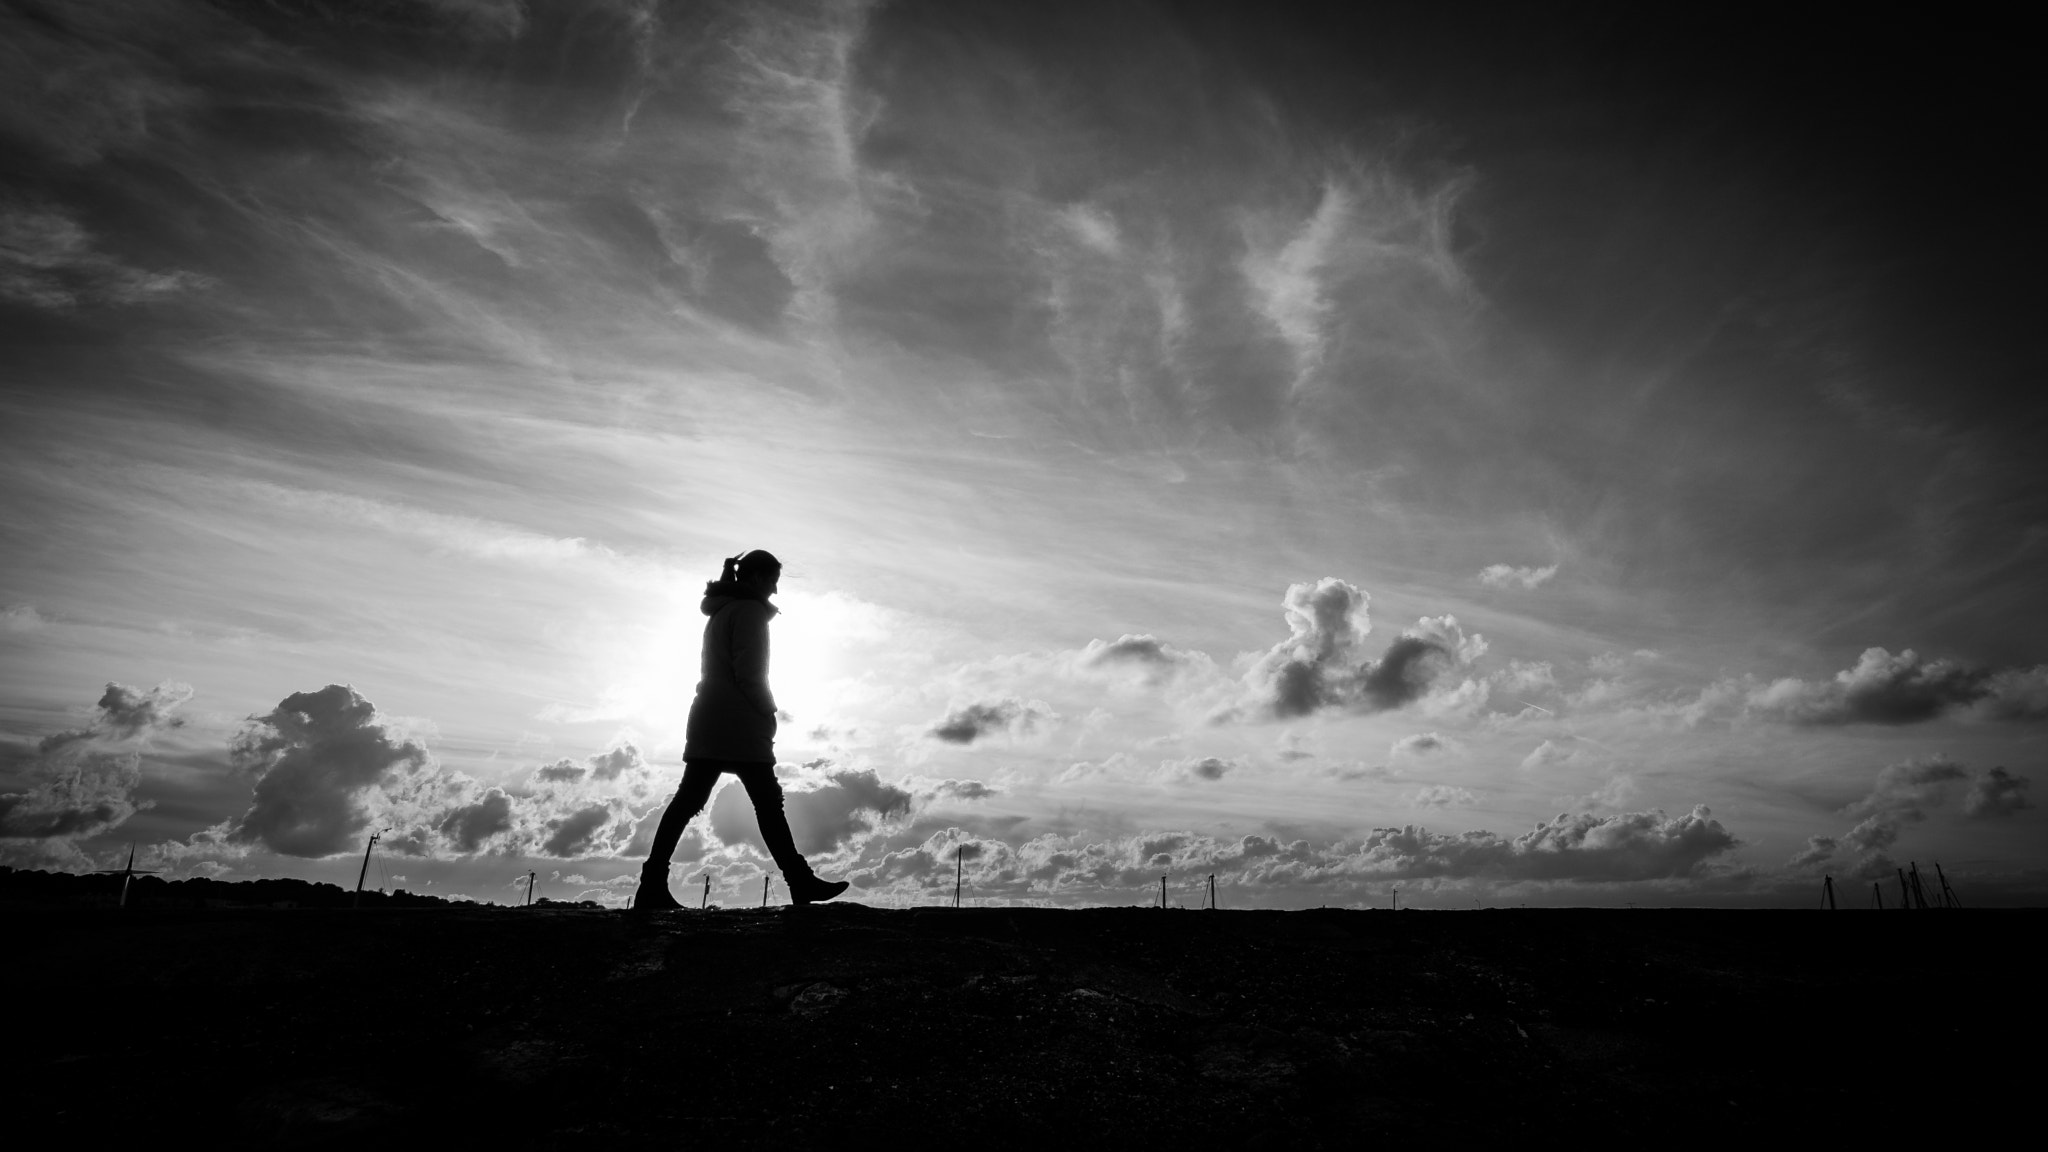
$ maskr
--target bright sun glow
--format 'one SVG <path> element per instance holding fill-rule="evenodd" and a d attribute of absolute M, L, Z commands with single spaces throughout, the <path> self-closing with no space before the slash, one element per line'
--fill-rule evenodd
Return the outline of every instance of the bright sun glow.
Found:
<path fill-rule="evenodd" d="M 779 741 L 786 744 L 803 732 L 834 720 L 836 704 L 859 677 L 861 663 L 857 649 L 884 635 L 881 608 L 838 592 L 815 593 L 785 589 L 774 598 L 782 611 L 771 625 L 771 685 L 780 708 L 795 719 L 785 722 Z M 696 598 L 679 596 L 655 613 L 659 620 L 640 635 L 629 674 L 607 687 L 603 703 L 590 716 L 625 719 L 649 735 L 654 746 L 682 742 L 697 680 L 704 618 Z"/>

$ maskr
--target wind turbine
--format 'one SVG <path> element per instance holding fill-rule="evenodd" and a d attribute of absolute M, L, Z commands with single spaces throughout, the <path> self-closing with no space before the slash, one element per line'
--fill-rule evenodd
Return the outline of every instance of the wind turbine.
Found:
<path fill-rule="evenodd" d="M 119 907 L 125 908 L 130 882 L 135 874 L 153 874 L 160 870 L 138 870 L 134 868 L 135 844 L 131 842 L 127 865 L 122 869 L 113 869 L 97 870 L 94 874 L 122 875 L 123 880 L 119 902 Z"/>

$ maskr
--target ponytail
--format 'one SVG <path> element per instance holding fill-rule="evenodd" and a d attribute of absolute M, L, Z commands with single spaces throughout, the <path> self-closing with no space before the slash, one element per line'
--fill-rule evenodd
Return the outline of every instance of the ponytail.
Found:
<path fill-rule="evenodd" d="M 724 559 L 721 574 L 718 583 L 731 583 L 737 579 L 737 568 L 740 557 L 735 556 Z"/>

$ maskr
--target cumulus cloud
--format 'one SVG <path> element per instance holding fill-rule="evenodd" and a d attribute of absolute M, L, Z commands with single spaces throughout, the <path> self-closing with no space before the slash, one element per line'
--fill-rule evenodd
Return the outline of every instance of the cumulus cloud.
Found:
<path fill-rule="evenodd" d="M 1702 804 L 1681 817 L 1668 818 L 1659 810 L 1604 816 L 1563 814 L 1512 840 L 1484 831 L 1453 836 L 1432 834 L 1414 827 L 1374 830 L 1359 849 L 1358 858 L 1369 867 L 1405 876 L 1484 875 L 1529 879 L 1602 880 L 1638 880 L 1696 875 L 1703 863 L 1738 843 Z"/>
<path fill-rule="evenodd" d="M 1137 672 L 1146 682 L 1157 684 L 1191 671 L 1211 667 L 1211 662 L 1205 653 L 1175 648 L 1149 634 L 1124 634 L 1114 641 L 1091 640 L 1078 654 L 1074 665 L 1082 670 L 1125 670 Z"/>
<path fill-rule="evenodd" d="M 1890 846 L 1896 839 L 1902 824 L 1924 821 L 1927 810 L 1940 802 L 1946 783 L 1966 778 L 1968 773 L 1962 766 L 1939 755 L 1888 765 L 1878 773 L 1871 794 L 1845 808 L 1845 814 L 1859 821 L 1843 839 L 1847 847 L 1870 852 Z"/>
<path fill-rule="evenodd" d="M 846 872 L 856 886 L 870 893 L 915 896 L 920 891 L 952 886 L 951 854 L 963 843 L 974 843 L 976 855 L 964 870 L 968 891 L 984 895 L 1120 895 L 1150 888 L 1162 874 L 1196 879 L 1212 874 L 1233 885 L 1274 890 L 1315 889 L 1341 897 L 1385 881 L 1423 879 L 1604 883 L 1699 877 L 1712 859 L 1734 848 L 1738 841 L 1702 806 L 1674 819 L 1659 811 L 1559 817 L 1513 839 L 1482 831 L 1446 836 L 1415 827 L 1376 829 L 1361 839 L 1322 845 L 1255 834 L 1229 841 L 1184 830 L 1153 831 L 1094 841 L 1046 833 L 1014 843 L 949 827 L 902 843 L 882 845 Z M 1467 803 L 1468 796 L 1455 789 L 1427 794 L 1428 805 Z"/>
<path fill-rule="evenodd" d="M 1789 862 L 1795 867 L 1848 869 L 1855 876 L 1883 876 L 1895 867 L 1885 853 L 1899 839 L 1906 826 L 1924 821 L 1946 800 L 1950 785 L 1972 777 L 1967 768 L 1942 755 L 1932 755 L 1889 765 L 1878 771 L 1870 792 L 1841 811 L 1856 824 L 1841 836 L 1813 836 Z M 2026 804 L 2021 793 L 2030 782 L 1996 767 L 1975 779 L 1964 801 L 1964 815 L 1978 817 L 2007 815 Z"/>
<path fill-rule="evenodd" d="M 653 771 L 633 744 L 620 744 L 579 761 L 565 758 L 536 768 L 523 783 L 492 786 L 439 765 L 424 744 L 394 727 L 361 695 L 343 684 L 290 695 L 268 714 L 252 718 L 230 744 L 230 764 L 253 782 L 251 804 L 243 814 L 196 835 L 175 853 L 189 855 L 261 849 L 307 859 L 357 851 L 370 829 L 380 830 L 390 851 L 417 856 L 464 856 L 479 853 L 538 854 L 565 858 L 624 855 L 657 798 Z"/>
<path fill-rule="evenodd" d="M 603 844 L 603 831 L 613 823 L 614 808 L 609 804 L 593 803 L 568 814 L 546 821 L 547 834 L 539 849 L 547 855 L 566 858 L 591 854 Z"/>
<path fill-rule="evenodd" d="M 1389 750 L 1390 757 L 1407 756 L 1415 757 L 1443 751 L 1447 746 L 1445 739 L 1436 732 L 1410 734 L 1394 741 Z"/>
<path fill-rule="evenodd" d="M 1300 716 L 1339 702 L 1356 691 L 1350 688 L 1356 677 L 1356 653 L 1370 631 L 1369 596 L 1365 591 L 1332 576 L 1312 584 L 1291 584 L 1283 596 L 1283 614 L 1292 635 L 1262 656 L 1245 678 L 1269 713 L 1277 717 Z"/>
<path fill-rule="evenodd" d="M 947 779 L 933 785 L 922 794 L 926 800 L 948 799 L 967 801 L 976 801 L 991 798 L 1001 794 L 1001 790 L 990 786 L 980 781 Z"/>
<path fill-rule="evenodd" d="M 1240 767 L 1237 763 L 1215 757 L 1202 757 L 1162 763 L 1162 770 L 1170 779 L 1187 782 L 1218 781 L 1230 772 Z"/>
<path fill-rule="evenodd" d="M 97 703 L 95 713 L 85 726 L 53 734 L 39 741 L 38 753 L 49 754 L 69 745 L 90 742 L 119 742 L 149 733 L 180 727 L 184 722 L 172 713 L 192 695 L 191 686 L 166 682 L 146 691 L 129 686 L 110 682 Z"/>
<path fill-rule="evenodd" d="M 1518 567 L 1505 564 L 1493 564 L 1482 570 L 1479 577 L 1480 581 L 1490 587 L 1503 588 L 1518 587 L 1524 589 L 1533 589 L 1548 581 L 1558 573 L 1559 566 L 1555 564 L 1543 567 Z"/>
<path fill-rule="evenodd" d="M 183 720 L 173 714 L 193 693 L 188 685 L 166 683 L 146 691 L 110 682 L 85 726 L 45 736 L 23 760 L 28 787 L 18 792 L 0 793 L 0 840 L 67 842 L 99 834 L 119 826 L 148 803 L 135 800 L 134 793 L 141 781 L 141 752 L 153 734 L 179 727 Z"/>
<path fill-rule="evenodd" d="M 464 854 L 475 853 L 492 837 L 512 830 L 512 798 L 500 788 L 490 788 L 477 802 L 450 808 L 437 825 L 437 830 L 446 836 L 457 852 Z"/>
<path fill-rule="evenodd" d="M 1290 584 L 1281 604 L 1291 635 L 1259 657 L 1244 676 L 1244 701 L 1215 715 L 1219 723 L 1251 716 L 1273 719 L 1308 715 L 1328 707 L 1371 713 L 1398 708 L 1422 698 L 1442 671 L 1474 660 L 1487 648 L 1483 636 L 1467 636 L 1453 616 L 1426 617 L 1393 641 L 1378 659 L 1361 659 L 1363 643 L 1370 631 L 1369 594 L 1344 580 L 1329 576 L 1317 582 Z"/>
<path fill-rule="evenodd" d="M 1014 736 L 1030 735 L 1042 725 L 1056 719 L 1057 715 L 1041 701 L 1025 701 L 1012 697 L 993 701 L 976 702 L 955 708 L 928 730 L 927 735 L 944 742 L 965 745 L 997 733 L 1008 733 Z"/>
<path fill-rule="evenodd" d="M 2032 779 L 2011 773 L 2002 767 L 1993 767 L 1973 782 L 1964 800 L 1963 810 L 1965 815 L 1975 818 L 1999 818 L 2008 817 L 2021 810 L 2034 807 L 2024 794 L 2031 787 Z"/>
<path fill-rule="evenodd" d="M 255 782 L 251 807 L 229 825 L 226 837 L 229 842 L 259 845 L 284 855 L 313 858 L 349 851 L 370 825 L 372 792 L 394 788 L 426 771 L 432 762 L 425 746 L 392 732 L 370 703 L 346 685 L 330 685 L 317 691 L 293 693 L 269 713 L 252 719 L 230 744 L 231 764 Z"/>
<path fill-rule="evenodd" d="M 133 753 L 83 752 L 41 762 L 31 773 L 32 786 L 23 792 L 0 794 L 0 837 L 15 839 L 76 839 L 91 836 L 119 825 L 141 808 L 132 796 L 141 779 L 139 755 Z"/>
<path fill-rule="evenodd" d="M 1990 719 L 2010 721 L 2030 721 L 2048 719 L 2048 665 L 2039 665 L 2029 668 L 2004 669 L 1992 673 L 1986 685 L 1985 695 L 1979 707 L 1983 715 Z"/>
<path fill-rule="evenodd" d="M 1829 681 L 1783 678 L 1750 692 L 1747 703 L 1757 712 L 1805 725 L 1837 725 L 1857 723 L 1912 724 L 1967 710 L 1990 719 L 2017 721 L 2048 720 L 2048 665 L 2025 669 L 1988 670 L 1944 659 L 1925 659 L 1909 648 L 1895 655 L 1880 646 L 1865 650 L 1854 667 L 1839 672 Z"/>
<path fill-rule="evenodd" d="M 1545 769 L 1568 763 L 1577 757 L 1577 750 L 1553 740 L 1545 739 L 1521 761 L 1520 766 L 1523 771 L 1533 771 Z"/>
<path fill-rule="evenodd" d="M 538 785 L 576 785 L 584 782 L 603 783 L 618 781 L 623 775 L 646 768 L 640 752 L 634 745 L 627 743 L 580 761 L 564 758 L 536 769 L 531 780 Z"/>

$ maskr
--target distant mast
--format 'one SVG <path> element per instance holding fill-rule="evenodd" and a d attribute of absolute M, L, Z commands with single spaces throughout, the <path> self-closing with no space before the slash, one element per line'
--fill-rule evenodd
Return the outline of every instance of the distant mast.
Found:
<path fill-rule="evenodd" d="M 352 902 L 352 907 L 359 907 L 362 891 L 366 878 L 367 868 L 373 848 L 381 836 L 381 829 L 372 834 L 367 843 L 357 885 Z"/>

